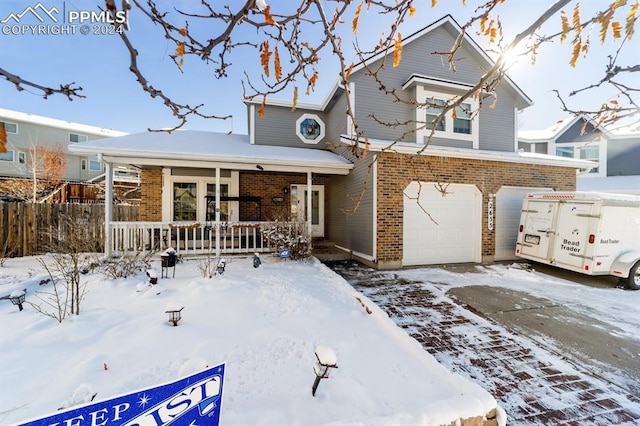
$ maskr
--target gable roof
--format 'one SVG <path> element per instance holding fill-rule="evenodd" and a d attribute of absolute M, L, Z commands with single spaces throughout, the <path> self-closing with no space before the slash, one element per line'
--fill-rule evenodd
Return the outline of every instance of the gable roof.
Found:
<path fill-rule="evenodd" d="M 579 121 L 586 121 L 591 123 L 595 127 L 597 123 L 586 115 L 580 115 L 578 116 L 570 116 L 558 121 L 551 126 L 545 129 L 539 130 L 518 131 L 518 140 L 521 142 L 531 143 L 538 142 L 547 142 L 558 139 L 562 134 L 568 130 Z M 603 126 L 596 127 L 608 137 L 611 136 L 610 132 Z"/>
<path fill-rule="evenodd" d="M 347 174 L 354 164 L 336 154 L 322 149 L 300 148 L 251 144 L 248 135 L 240 135 L 202 131 L 178 130 L 171 133 L 165 132 L 144 132 L 113 138 L 96 140 L 78 143 L 70 146 L 70 151 L 81 154 L 98 155 L 107 162 L 126 163 L 141 165 L 174 167 L 231 168 L 245 170 L 252 170 L 325 173 L 330 174 Z"/>
<path fill-rule="evenodd" d="M 403 48 L 407 45 L 440 27 L 447 26 L 459 35 L 463 32 L 462 28 L 450 14 L 448 14 L 422 29 L 406 37 L 404 37 L 401 44 Z M 515 92 L 521 100 L 520 107 L 523 108 L 533 105 L 533 102 L 507 74 L 503 79 Z M 492 66 L 495 63 L 479 45 L 467 34 L 464 39 L 463 45 L 470 48 L 480 56 L 485 61 Z M 323 110 L 338 90 L 342 88 L 339 76 L 324 99 L 319 105 L 305 104 L 305 108 Z M 360 62 L 353 67 L 351 74 L 356 72 L 391 53 L 388 49 L 377 53 Z M 270 100 L 267 98 L 266 105 L 283 106 L 293 106 L 293 102 L 280 100 Z M 262 104 L 262 100 L 255 99 L 251 100 L 244 99 L 247 104 Z M 300 108 L 300 103 L 296 105 Z"/>

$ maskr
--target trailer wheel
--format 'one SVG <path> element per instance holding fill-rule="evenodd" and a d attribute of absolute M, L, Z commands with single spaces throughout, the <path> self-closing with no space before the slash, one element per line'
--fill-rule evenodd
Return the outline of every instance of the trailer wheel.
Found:
<path fill-rule="evenodd" d="M 625 280 L 626 287 L 631 290 L 640 290 L 640 262 L 638 262 L 630 269 L 629 276 Z"/>

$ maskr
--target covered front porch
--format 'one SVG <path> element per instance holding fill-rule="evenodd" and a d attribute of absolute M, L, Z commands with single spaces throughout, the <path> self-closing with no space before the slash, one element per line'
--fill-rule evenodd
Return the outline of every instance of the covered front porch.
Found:
<path fill-rule="evenodd" d="M 330 175 L 347 175 L 353 166 L 350 162 L 334 153 L 321 149 L 258 145 L 251 144 L 247 136 L 188 131 L 178 131 L 171 134 L 157 133 L 145 133 L 83 143 L 81 149 L 85 153 L 98 153 L 106 168 L 105 195 L 105 254 L 112 255 L 128 252 L 157 252 L 172 247 L 182 254 L 210 254 L 218 256 L 222 254 L 268 252 L 280 248 L 271 245 L 264 239 L 264 230 L 278 223 L 310 237 L 324 237 L 325 197 Z M 113 198 L 113 168 L 115 164 L 129 164 L 141 170 L 141 189 L 140 222 L 118 222 L 112 220 Z"/>

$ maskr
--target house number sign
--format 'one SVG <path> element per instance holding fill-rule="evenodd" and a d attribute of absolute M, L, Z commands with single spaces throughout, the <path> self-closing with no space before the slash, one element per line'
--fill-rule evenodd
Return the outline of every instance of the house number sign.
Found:
<path fill-rule="evenodd" d="M 493 230 L 494 228 L 494 205 L 493 200 L 489 200 L 487 204 L 488 225 L 488 230 Z"/>

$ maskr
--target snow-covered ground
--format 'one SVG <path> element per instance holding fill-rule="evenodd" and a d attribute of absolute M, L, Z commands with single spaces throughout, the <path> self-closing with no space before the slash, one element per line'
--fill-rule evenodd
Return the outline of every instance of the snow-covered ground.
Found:
<path fill-rule="evenodd" d="M 177 264 L 175 278 L 160 278 L 157 285 L 147 285 L 148 277 L 144 273 L 124 279 L 111 280 L 96 272 L 82 276 L 88 288 L 79 316 L 70 316 L 61 323 L 37 312 L 28 303 L 21 312 L 7 300 L 0 300 L 0 425 L 12 424 L 53 413 L 59 409 L 113 397 L 171 381 L 209 366 L 226 363 L 220 424 L 253 425 L 450 424 L 458 419 L 482 415 L 497 407 L 495 399 L 480 386 L 446 370 L 377 307 L 319 261 L 293 262 L 265 256 L 261 266 L 255 269 L 251 258 L 228 258 L 225 274 L 203 279 L 195 259 Z M 38 303 L 37 292 L 51 291 L 51 284 L 40 284 L 47 276 L 35 257 L 8 259 L 0 271 L 0 297 L 27 288 L 27 302 Z M 322 380 L 314 398 L 311 394 L 316 349 L 335 355 L 338 367 L 328 379 Z M 168 322 L 167 306 L 183 306 L 182 319 L 176 328 Z M 152 265 L 159 277 L 161 263 L 157 260 Z M 505 424 L 504 414 L 498 408 L 500 424 Z"/>

